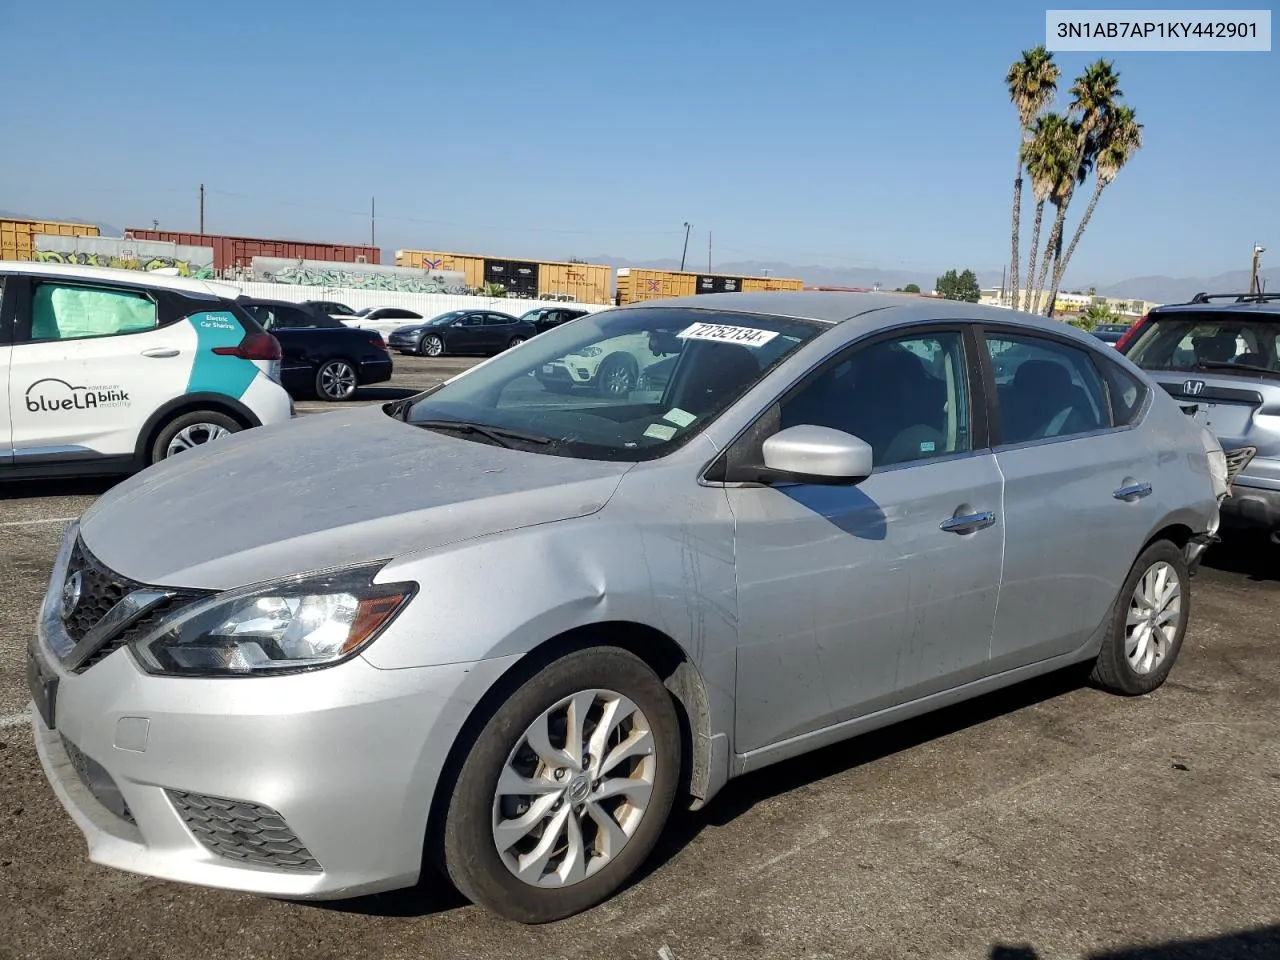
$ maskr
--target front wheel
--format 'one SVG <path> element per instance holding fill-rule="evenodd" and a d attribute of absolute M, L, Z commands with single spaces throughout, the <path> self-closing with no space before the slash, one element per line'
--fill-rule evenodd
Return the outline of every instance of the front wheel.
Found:
<path fill-rule="evenodd" d="M 218 439 L 240 431 L 242 426 L 229 416 L 220 412 L 205 410 L 184 414 L 175 418 L 165 425 L 156 436 L 149 453 L 149 463 L 154 463 Z"/>
<path fill-rule="evenodd" d="M 597 376 L 597 389 L 602 396 L 613 398 L 627 398 L 637 383 L 638 373 L 634 359 L 624 355 L 615 355 L 605 359 L 599 369 Z"/>
<path fill-rule="evenodd" d="M 1183 551 L 1171 541 L 1156 541 L 1139 556 L 1122 588 L 1109 631 L 1093 668 L 1091 679 L 1101 687 L 1114 693 L 1133 696 L 1151 692 L 1165 681 L 1180 650 L 1188 624 L 1190 604 L 1190 578 Z"/>
<path fill-rule="evenodd" d="M 358 385 L 358 375 L 353 365 L 344 359 L 329 360 L 321 366 L 316 375 L 315 384 L 316 395 L 322 400 L 334 402 L 347 400 L 353 395 Z"/>
<path fill-rule="evenodd" d="M 615 647 L 595 647 L 571 653 L 539 670 L 499 706 L 478 733 L 456 779 L 443 826 L 443 863 L 456 888 L 471 900 L 497 914 L 521 923 L 542 923 L 566 917 L 600 903 L 616 891 L 650 854 L 669 815 L 679 778 L 681 742 L 673 699 L 655 673 L 635 655 Z"/>
<path fill-rule="evenodd" d="M 419 346 L 419 355 L 429 357 L 438 357 L 443 355 L 444 351 L 444 343 L 440 336 L 434 335 L 428 335 L 423 338 Z"/>

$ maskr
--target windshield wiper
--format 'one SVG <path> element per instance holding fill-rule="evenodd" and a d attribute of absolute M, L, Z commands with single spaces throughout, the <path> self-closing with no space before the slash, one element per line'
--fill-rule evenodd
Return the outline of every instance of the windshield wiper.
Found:
<path fill-rule="evenodd" d="M 514 430 L 466 421 L 442 420 L 415 421 L 412 425 L 435 430 L 452 430 L 462 433 L 470 433 L 482 436 L 498 445 L 509 448 L 514 446 L 509 441 L 514 440 L 541 445 L 545 445 L 554 442 L 553 438 Z"/>
<path fill-rule="evenodd" d="M 1233 369 L 1272 374 L 1280 374 L 1280 370 L 1256 365 L 1222 361 L 1209 361 L 1201 360 L 1195 364 L 1196 368 L 1229 370 Z"/>

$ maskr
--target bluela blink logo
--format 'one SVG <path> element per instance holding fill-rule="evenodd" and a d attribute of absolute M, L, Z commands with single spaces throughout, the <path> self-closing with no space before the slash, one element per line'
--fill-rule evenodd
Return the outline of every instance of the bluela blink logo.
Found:
<path fill-rule="evenodd" d="M 25 400 L 27 411 L 34 413 L 49 413 L 76 410 L 88 410 L 104 407 L 128 406 L 130 402 L 129 394 L 117 386 L 75 386 L 61 379 L 47 378 L 35 382 L 26 389 Z"/>

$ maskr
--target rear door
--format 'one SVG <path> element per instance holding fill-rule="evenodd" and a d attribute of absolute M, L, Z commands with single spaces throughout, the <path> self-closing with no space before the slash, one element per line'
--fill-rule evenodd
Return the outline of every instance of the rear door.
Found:
<path fill-rule="evenodd" d="M 485 349 L 490 351 L 504 349 L 512 337 L 517 334 L 515 318 L 505 315 L 494 313 L 489 313 L 485 315 L 484 332 L 484 341 Z"/>
<path fill-rule="evenodd" d="M 1148 400 L 1149 389 L 1099 352 L 1068 339 L 988 325 L 984 337 L 995 458 L 1004 477 L 1005 569 L 992 641 L 993 672 L 1066 654 L 1082 646 L 1104 619 L 1143 543 L 1163 514 L 1163 497 L 1158 485 L 1158 455 L 1141 430 L 1134 429 Z"/>
<path fill-rule="evenodd" d="M 161 324 L 161 296 L 142 287 L 33 276 L 21 285 L 16 306 L 8 391 L 14 463 L 133 455 L 141 425 L 163 402 L 186 391 L 195 351 L 195 333 L 188 324 Z"/>

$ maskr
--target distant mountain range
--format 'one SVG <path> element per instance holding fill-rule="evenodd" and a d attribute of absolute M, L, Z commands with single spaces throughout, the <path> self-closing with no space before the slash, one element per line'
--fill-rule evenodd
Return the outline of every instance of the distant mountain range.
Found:
<path fill-rule="evenodd" d="M 751 276 L 799 277 L 812 286 L 874 287 L 878 283 L 882 289 L 889 290 L 913 283 L 928 291 L 945 270 L 852 267 L 844 268 L 792 264 L 781 261 L 747 261 L 713 262 L 715 273 Z M 1238 269 L 1209 277 L 1179 278 L 1161 275 L 1137 277 L 1097 287 L 1098 294 L 1129 299 L 1140 299 L 1162 303 L 1185 301 L 1198 292 L 1244 292 L 1249 288 L 1249 271 Z M 617 256 L 593 256 L 584 258 L 587 262 L 610 264 L 617 267 L 675 270 L 681 265 L 677 259 L 633 261 Z M 982 288 L 998 287 L 1001 282 L 1001 270 L 975 270 Z M 1280 293 L 1280 266 L 1260 271 L 1268 290 Z M 96 223 L 103 236 L 121 236 L 123 229 L 104 223 Z M 0 209 L 0 218 L 34 219 L 31 215 Z M 696 271 L 701 269 L 696 259 L 685 262 L 686 271 Z M 90 218 L 67 217 L 62 219 L 83 223 L 94 223 Z"/>

